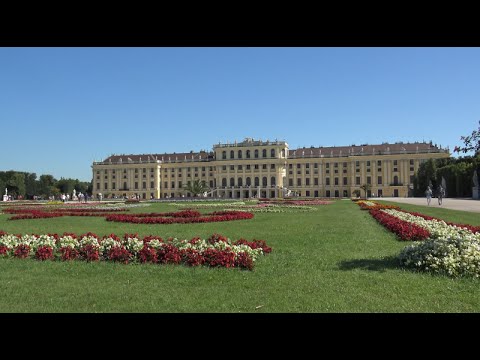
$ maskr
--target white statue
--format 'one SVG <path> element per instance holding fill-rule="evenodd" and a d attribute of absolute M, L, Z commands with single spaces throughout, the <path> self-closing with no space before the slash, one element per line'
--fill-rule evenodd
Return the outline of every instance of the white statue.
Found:
<path fill-rule="evenodd" d="M 5 195 L 8 195 L 8 190 L 9 189 L 5 188 Z"/>

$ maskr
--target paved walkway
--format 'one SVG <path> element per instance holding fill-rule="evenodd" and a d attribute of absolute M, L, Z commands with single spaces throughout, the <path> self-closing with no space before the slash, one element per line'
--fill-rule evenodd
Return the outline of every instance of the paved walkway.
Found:
<path fill-rule="evenodd" d="M 480 200 L 474 200 L 470 198 L 444 198 L 441 206 L 438 203 L 438 198 L 432 198 L 431 200 L 430 207 L 439 207 L 457 210 L 473 212 L 480 212 Z M 410 198 L 391 197 L 387 198 L 368 198 L 372 200 L 377 200 L 392 201 L 400 203 L 406 203 L 410 204 L 428 206 L 426 198 Z"/>

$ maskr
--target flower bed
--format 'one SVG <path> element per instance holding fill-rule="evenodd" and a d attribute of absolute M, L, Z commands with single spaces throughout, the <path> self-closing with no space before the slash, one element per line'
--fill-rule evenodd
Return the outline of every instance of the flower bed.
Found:
<path fill-rule="evenodd" d="M 400 209 L 399 206 L 393 205 L 387 205 L 378 203 L 371 201 L 361 200 L 356 201 L 356 202 L 360 207 L 363 210 L 368 210 L 377 209 L 375 210 L 384 209 Z"/>
<path fill-rule="evenodd" d="M 165 240 L 158 236 L 149 235 L 141 239 L 135 234 L 125 234 L 123 239 L 114 234 L 106 235 L 101 238 L 93 233 L 88 233 L 78 236 L 72 233 L 39 235 L 14 235 L 0 231 L 0 257 L 33 258 L 41 261 L 50 260 L 59 260 L 64 261 L 73 260 L 96 261 L 103 260 L 124 263 L 182 264 L 189 266 L 201 266 L 236 268 L 252 270 L 258 257 L 269 253 L 273 250 L 262 240 L 255 240 L 249 241 L 242 238 L 234 242 L 220 234 L 214 234 L 206 239 L 194 238 L 190 240 L 180 240 L 176 238 L 169 238 Z"/>
<path fill-rule="evenodd" d="M 386 227 L 397 234 L 403 240 L 424 240 L 403 248 L 398 257 L 401 265 L 423 271 L 448 275 L 453 277 L 464 276 L 480 277 L 480 227 L 476 226 L 446 222 L 440 219 L 418 213 L 392 209 L 385 209 L 381 210 L 370 210 L 370 214 Z"/>
<path fill-rule="evenodd" d="M 210 214 L 205 214 L 203 215 L 196 211 L 190 210 L 186 210 L 174 213 L 161 213 L 139 214 L 111 214 L 106 217 L 106 221 L 112 221 L 119 222 L 151 224 L 196 223 L 216 222 L 238 220 L 243 220 L 250 219 L 254 217 L 253 213 L 238 211 L 228 211 L 214 212 Z"/>
<path fill-rule="evenodd" d="M 40 208 L 36 207 L 35 208 L 27 207 L 18 207 L 16 208 L 8 208 L 3 210 L 4 213 L 15 214 L 19 214 L 9 218 L 9 220 L 33 219 L 50 218 L 54 217 L 71 216 L 105 216 L 115 212 L 127 211 L 127 209 L 94 209 L 90 208 L 86 209 L 85 208 L 57 209 Z"/>

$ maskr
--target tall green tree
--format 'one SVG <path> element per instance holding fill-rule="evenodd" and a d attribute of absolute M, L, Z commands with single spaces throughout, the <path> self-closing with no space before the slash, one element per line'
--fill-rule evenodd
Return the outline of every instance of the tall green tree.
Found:
<path fill-rule="evenodd" d="M 26 173 L 25 176 L 25 182 L 26 198 L 32 199 L 34 197 L 33 196 L 37 195 L 37 190 L 38 184 L 37 177 L 36 173 Z"/>
<path fill-rule="evenodd" d="M 188 192 L 192 194 L 194 197 L 205 192 L 206 192 L 210 189 L 207 184 L 204 180 L 194 180 L 193 182 L 189 181 L 185 184 L 183 188 L 184 192 Z"/>
<path fill-rule="evenodd" d="M 479 126 L 478 130 L 474 130 L 471 135 L 465 136 L 461 136 L 461 138 L 460 138 L 463 142 L 463 146 L 455 146 L 454 151 L 455 152 L 459 153 L 461 152 L 466 153 L 472 151 L 474 151 L 475 155 L 479 155 L 480 153 L 480 120 L 479 122 Z"/>

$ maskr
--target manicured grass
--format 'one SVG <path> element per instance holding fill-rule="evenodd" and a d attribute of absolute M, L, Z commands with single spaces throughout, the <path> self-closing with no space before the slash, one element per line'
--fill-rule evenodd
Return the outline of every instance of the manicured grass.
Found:
<path fill-rule="evenodd" d="M 207 237 L 213 233 L 220 233 L 234 240 L 240 238 L 265 240 L 273 249 L 272 254 L 259 258 L 253 271 L 199 267 L 195 268 L 171 265 L 151 265 L 106 263 L 60 262 L 11 259 L 0 259 L 0 312 L 480 312 L 480 282 L 468 278 L 456 279 L 413 272 L 399 267 L 395 257 L 407 243 L 398 240 L 357 205 L 346 199 L 327 205 L 317 206 L 318 211 L 291 213 L 256 213 L 254 219 L 219 223 L 157 225 L 114 223 L 95 217 L 65 217 L 48 219 L 7 221 L 8 214 L 0 214 L 0 229 L 12 233 L 94 232 L 99 235 L 133 233 L 183 237 L 189 239 L 195 236 Z M 422 207 L 422 212 L 452 221 L 480 225 L 478 215 L 445 209 L 430 209 L 433 213 L 427 213 Z M 173 211 L 176 207 L 163 204 L 155 204 L 146 208 L 135 208 L 131 212 Z M 402 208 L 414 210 L 413 206 L 401 204 Z"/>

